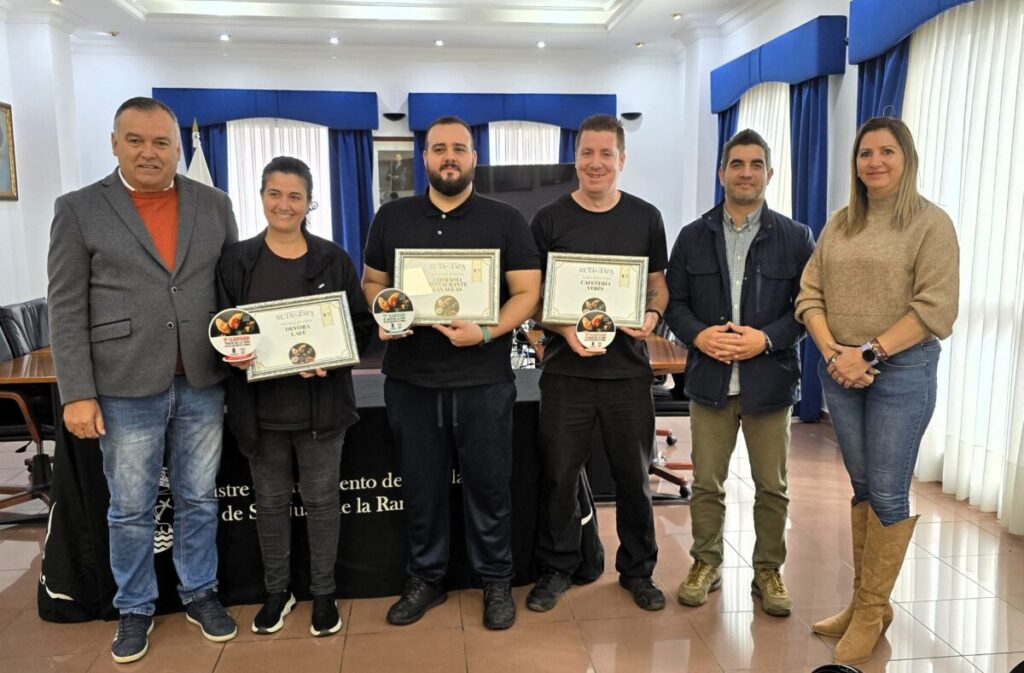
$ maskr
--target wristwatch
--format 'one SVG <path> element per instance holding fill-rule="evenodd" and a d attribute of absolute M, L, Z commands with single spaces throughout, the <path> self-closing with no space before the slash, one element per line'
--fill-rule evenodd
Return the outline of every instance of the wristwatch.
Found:
<path fill-rule="evenodd" d="M 874 366 L 887 359 L 888 355 L 878 342 L 877 339 L 872 339 L 861 346 L 862 357 L 869 365 Z"/>

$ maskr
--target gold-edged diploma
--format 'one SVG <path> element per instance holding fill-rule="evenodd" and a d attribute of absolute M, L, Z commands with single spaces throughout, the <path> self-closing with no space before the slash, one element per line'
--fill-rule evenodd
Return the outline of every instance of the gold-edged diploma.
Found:
<path fill-rule="evenodd" d="M 584 313 L 595 310 L 603 311 L 609 315 L 616 325 L 634 328 L 642 327 L 645 318 L 648 266 L 648 256 L 624 256 L 550 252 L 547 261 L 543 299 L 542 322 L 549 324 L 576 324 Z"/>
<path fill-rule="evenodd" d="M 254 316 L 260 327 L 261 337 L 253 365 L 246 371 L 249 382 L 286 376 L 319 368 L 326 369 L 358 364 L 359 358 L 346 291 L 342 291 L 289 299 L 248 304 L 240 307 Z"/>
<path fill-rule="evenodd" d="M 413 325 L 450 324 L 453 320 L 460 319 L 483 325 L 497 325 L 499 316 L 500 268 L 500 249 L 422 249 L 400 248 L 395 250 L 395 272 L 394 285 L 408 295 L 413 304 L 415 314 Z"/>

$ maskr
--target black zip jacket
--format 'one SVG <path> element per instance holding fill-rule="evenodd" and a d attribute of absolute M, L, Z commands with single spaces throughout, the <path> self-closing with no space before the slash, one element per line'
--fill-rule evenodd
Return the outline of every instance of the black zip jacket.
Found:
<path fill-rule="evenodd" d="M 308 247 L 305 278 L 308 295 L 346 291 L 358 348 L 362 353 L 368 344 L 375 324 L 367 306 L 354 265 L 347 253 L 335 243 L 313 235 L 303 228 Z M 327 376 L 310 379 L 311 419 L 313 435 L 329 435 L 345 430 L 358 420 L 350 367 L 329 370 Z M 265 231 L 250 239 L 235 243 L 225 250 L 218 265 L 218 301 L 221 309 L 246 303 L 252 272 L 264 248 Z M 226 381 L 227 424 L 235 436 L 240 452 L 251 458 L 259 430 L 256 414 L 256 401 L 253 387 L 247 383 L 244 371 L 225 365 L 233 373 Z"/>
<path fill-rule="evenodd" d="M 814 240 L 809 227 L 768 209 L 766 204 L 761 213 L 761 224 L 747 255 L 741 291 L 742 324 L 764 330 L 771 343 L 771 350 L 739 363 L 741 413 L 763 413 L 794 404 L 799 398 L 800 367 L 796 347 L 805 334 L 804 327 L 794 319 L 794 302 L 799 291 L 802 272 L 814 248 Z M 723 207 L 722 203 L 682 229 L 672 249 L 666 279 L 669 292 L 669 301 L 664 317 L 673 333 L 689 347 L 685 379 L 685 392 L 689 398 L 707 406 L 722 408 L 726 401 L 732 366 L 717 361 L 695 348 L 694 339 L 705 328 L 733 320 L 729 273 L 726 258 L 723 223 Z"/>

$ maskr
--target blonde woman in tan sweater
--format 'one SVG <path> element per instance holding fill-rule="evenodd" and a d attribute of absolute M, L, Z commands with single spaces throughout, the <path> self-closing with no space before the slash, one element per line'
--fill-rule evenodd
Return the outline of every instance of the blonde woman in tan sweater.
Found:
<path fill-rule="evenodd" d="M 818 369 L 831 418 L 854 491 L 851 513 L 855 573 L 853 602 L 841 613 L 812 625 L 816 633 L 841 638 L 835 650 L 835 661 L 853 663 L 867 660 L 894 617 L 889 599 L 918 518 L 909 514 L 909 489 L 920 443 L 935 406 L 937 361 L 940 353 L 939 339 L 949 337 L 958 309 L 958 243 L 949 215 L 916 192 L 918 157 L 910 131 L 901 120 L 882 116 L 867 121 L 857 132 L 852 160 L 850 202 L 830 219 L 803 274 L 795 313 L 804 324 L 824 357 Z"/>

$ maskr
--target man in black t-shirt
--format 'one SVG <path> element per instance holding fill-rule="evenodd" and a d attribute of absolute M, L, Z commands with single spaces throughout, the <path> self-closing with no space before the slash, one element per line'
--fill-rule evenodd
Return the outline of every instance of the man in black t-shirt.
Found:
<path fill-rule="evenodd" d="M 462 320 L 411 330 L 407 336 L 393 337 L 379 331 L 386 345 L 382 370 L 386 377 L 385 398 L 389 420 L 400 450 L 410 552 L 408 578 L 400 598 L 388 611 L 387 622 L 398 625 L 410 624 L 447 598 L 442 586 L 449 557 L 449 497 L 452 451 L 456 452 L 462 479 L 469 557 L 484 586 L 484 625 L 492 629 L 506 629 L 515 622 L 515 606 L 509 589 L 513 576 L 511 545 L 512 412 L 516 394 L 510 359 L 512 331 L 535 313 L 539 303 L 541 274 L 538 253 L 523 216 L 511 206 L 475 194 L 472 181 L 477 158 L 468 125 L 456 117 L 442 117 L 428 128 L 423 158 L 429 181 L 428 193 L 383 204 L 372 222 L 364 255 L 363 289 L 368 301 L 394 282 L 395 248 L 500 249 L 501 276 L 499 325 L 483 326 Z"/>
<path fill-rule="evenodd" d="M 586 350 L 577 338 L 574 325 L 545 325 L 548 335 L 540 385 L 542 393 L 541 424 L 543 465 L 542 512 L 536 551 L 544 572 L 529 594 L 526 605 L 533 611 L 547 611 L 554 607 L 580 563 L 580 527 L 576 507 L 576 483 L 589 455 L 592 430 L 599 428 L 616 484 L 617 528 L 620 544 L 616 559 L 619 581 L 641 609 L 656 610 L 664 608 L 664 595 L 651 579 L 657 556 L 648 473 L 654 441 L 654 410 L 651 392 L 652 377 L 645 340 L 659 322 L 668 300 L 664 272 L 667 265 L 666 241 L 661 213 L 651 204 L 617 189 L 617 179 L 625 163 L 624 131 L 616 118 L 597 114 L 584 121 L 577 135 L 575 162 L 580 188 L 538 211 L 531 225 L 543 262 L 549 251 L 648 257 L 647 310 L 641 329 L 622 328 L 605 351 Z"/>

